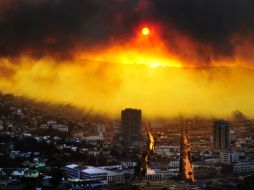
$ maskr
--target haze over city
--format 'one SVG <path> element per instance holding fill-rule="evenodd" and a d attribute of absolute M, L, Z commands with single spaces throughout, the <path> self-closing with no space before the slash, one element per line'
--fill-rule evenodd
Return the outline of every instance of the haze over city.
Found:
<path fill-rule="evenodd" d="M 0 189 L 7 190 L 134 190 L 254 190 L 254 185 L 254 44 L 254 0 L 0 0 Z"/>

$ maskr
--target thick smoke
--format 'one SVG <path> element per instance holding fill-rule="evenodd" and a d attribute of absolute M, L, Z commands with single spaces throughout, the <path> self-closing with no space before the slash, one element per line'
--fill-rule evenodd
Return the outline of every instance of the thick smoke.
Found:
<path fill-rule="evenodd" d="M 222 57 L 230 57 L 234 56 L 235 50 L 235 44 L 232 43 L 233 36 L 238 35 L 247 37 L 252 34 L 254 27 L 254 4 L 252 0 L 172 0 L 152 0 L 148 1 L 142 0 L 108 0 L 106 1 L 96 0 L 21 0 L 17 1 L 11 0 L 0 0 L 0 53 L 1 57 L 11 57 L 23 54 L 27 54 L 37 57 L 50 56 L 63 58 L 71 56 L 74 50 L 80 48 L 89 48 L 107 45 L 113 41 L 120 44 L 130 39 L 138 25 L 142 22 L 147 22 L 158 23 L 161 30 L 161 36 L 167 43 L 169 50 L 180 56 L 187 58 L 193 56 L 189 51 L 190 46 L 186 46 L 179 40 L 179 36 L 185 37 L 191 40 L 195 47 L 195 57 L 199 57 L 202 60 L 208 61 Z"/>
<path fill-rule="evenodd" d="M 253 68 L 254 56 L 254 4 L 253 0 L 0 0 L 0 91 L 47 102 L 60 103 L 70 103 L 78 107 L 116 115 L 125 107 L 134 107 L 142 109 L 149 116 L 156 116 L 208 114 L 219 116 L 225 116 L 233 110 L 240 109 L 249 116 L 253 116 L 254 108 L 253 93 L 254 74 L 253 69 L 226 66 L 247 66 Z M 148 25 L 151 30 L 151 35 L 143 37 L 139 32 L 142 25 Z M 211 67 L 220 65 L 226 67 Z"/>
<path fill-rule="evenodd" d="M 235 44 L 232 43 L 232 38 L 236 35 L 244 36 L 253 42 L 249 35 L 253 34 L 254 28 L 254 1 L 250 0 L 190 0 L 174 0 L 170 1 L 162 0 L 153 1 L 153 17 L 162 24 L 165 28 L 164 36 L 169 44 L 171 43 L 176 44 L 178 43 L 171 40 L 175 38 L 172 38 L 170 30 L 171 25 L 175 27 L 182 35 L 186 35 L 201 44 L 199 51 L 200 55 L 206 55 L 205 49 L 202 49 L 203 45 L 208 45 L 212 50 L 211 54 L 216 58 L 223 56 L 233 56 L 235 52 Z"/>
<path fill-rule="evenodd" d="M 89 47 L 95 45 L 108 43 L 109 40 L 122 40 L 131 35 L 133 25 L 138 22 L 136 11 L 137 2 L 133 1 L 123 1 L 109 0 L 105 1 L 97 0 L 39 0 L 33 1 L 29 0 L 9 1 L 0 0 L 1 17 L 0 24 L 0 47 L 2 56 L 14 56 L 23 53 L 28 53 L 34 56 L 43 56 L 47 55 L 54 56 L 67 56 L 78 47 Z"/>

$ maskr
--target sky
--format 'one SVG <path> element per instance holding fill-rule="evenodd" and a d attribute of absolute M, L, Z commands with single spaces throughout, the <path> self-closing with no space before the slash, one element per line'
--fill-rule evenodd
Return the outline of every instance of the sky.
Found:
<path fill-rule="evenodd" d="M 254 99 L 252 101 L 254 76 L 253 66 L 254 56 L 254 2 L 250 0 L 139 0 L 34 0 L 0 0 L 0 91 L 30 98 L 35 100 L 56 103 L 69 103 L 75 106 L 118 117 L 121 109 L 127 107 L 140 108 L 147 117 L 169 117 L 181 114 L 191 116 L 198 115 L 222 117 L 228 116 L 235 110 L 240 110 L 249 116 L 254 116 Z M 142 35 L 142 27 L 148 27 L 150 31 L 149 35 Z"/>

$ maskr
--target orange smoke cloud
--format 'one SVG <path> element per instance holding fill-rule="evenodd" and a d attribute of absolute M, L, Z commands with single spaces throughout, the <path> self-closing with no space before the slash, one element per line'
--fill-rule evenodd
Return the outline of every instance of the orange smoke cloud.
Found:
<path fill-rule="evenodd" d="M 181 67 L 181 63 L 178 57 L 168 50 L 163 41 L 160 37 L 160 31 L 158 31 L 156 27 L 151 25 L 150 29 L 151 31 L 149 35 L 143 35 L 142 24 L 137 30 L 133 38 L 128 41 L 120 44 L 114 41 L 107 47 L 86 52 L 85 50 L 80 50 L 75 53 L 75 57 L 79 57 L 79 58 L 97 61 L 104 62 L 109 62 L 125 64 L 143 64 L 147 65 L 151 67 L 162 66 Z"/>
<path fill-rule="evenodd" d="M 146 116 L 152 117 L 163 116 L 167 117 L 182 114 L 191 116 L 198 115 L 227 116 L 234 110 L 238 109 L 249 115 L 254 114 L 254 102 L 250 102 L 254 91 L 252 87 L 254 80 L 254 72 L 251 68 L 247 69 L 241 67 L 251 67 L 249 61 L 253 59 L 251 52 L 246 52 L 247 49 L 251 49 L 252 45 L 236 36 L 232 40 L 236 49 L 234 57 L 222 57 L 216 58 L 211 52 L 209 59 L 210 64 L 201 63 L 199 58 L 204 56 L 201 51 L 200 55 L 197 49 L 202 48 L 208 55 L 211 51 L 209 45 L 200 44 L 188 37 L 179 34 L 172 29 L 174 40 L 177 44 L 178 50 L 174 50 L 175 45 L 170 46 L 161 38 L 162 28 L 154 24 L 150 24 L 150 35 L 146 36 L 141 34 L 142 25 L 136 29 L 134 36 L 125 42 L 121 42 L 114 40 L 104 46 L 100 45 L 88 49 L 78 45 L 70 51 L 72 56 L 64 59 L 56 58 L 45 51 L 42 57 L 37 58 L 24 51 L 23 55 L 11 57 L 1 57 L 0 62 L 0 91 L 25 96 L 37 100 L 58 103 L 70 103 L 81 108 L 92 109 L 97 112 L 118 116 L 119 111 L 125 107 L 136 107 L 141 108 Z M 46 38 L 46 43 L 55 43 L 55 38 Z M 184 51 L 180 54 L 175 52 L 180 50 Z"/>

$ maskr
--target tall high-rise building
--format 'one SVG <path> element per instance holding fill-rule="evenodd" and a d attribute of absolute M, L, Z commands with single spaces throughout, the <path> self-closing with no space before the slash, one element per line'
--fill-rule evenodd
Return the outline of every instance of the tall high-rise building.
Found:
<path fill-rule="evenodd" d="M 221 120 L 217 120 L 219 121 L 215 121 L 213 127 L 213 140 L 214 148 L 218 150 L 225 149 L 229 148 L 229 123 L 227 121 Z"/>
<path fill-rule="evenodd" d="M 122 138 L 123 136 L 126 140 L 127 138 L 132 139 L 139 138 L 141 135 L 141 110 L 137 109 L 126 108 L 125 110 L 122 110 L 121 115 L 121 128 Z"/>

